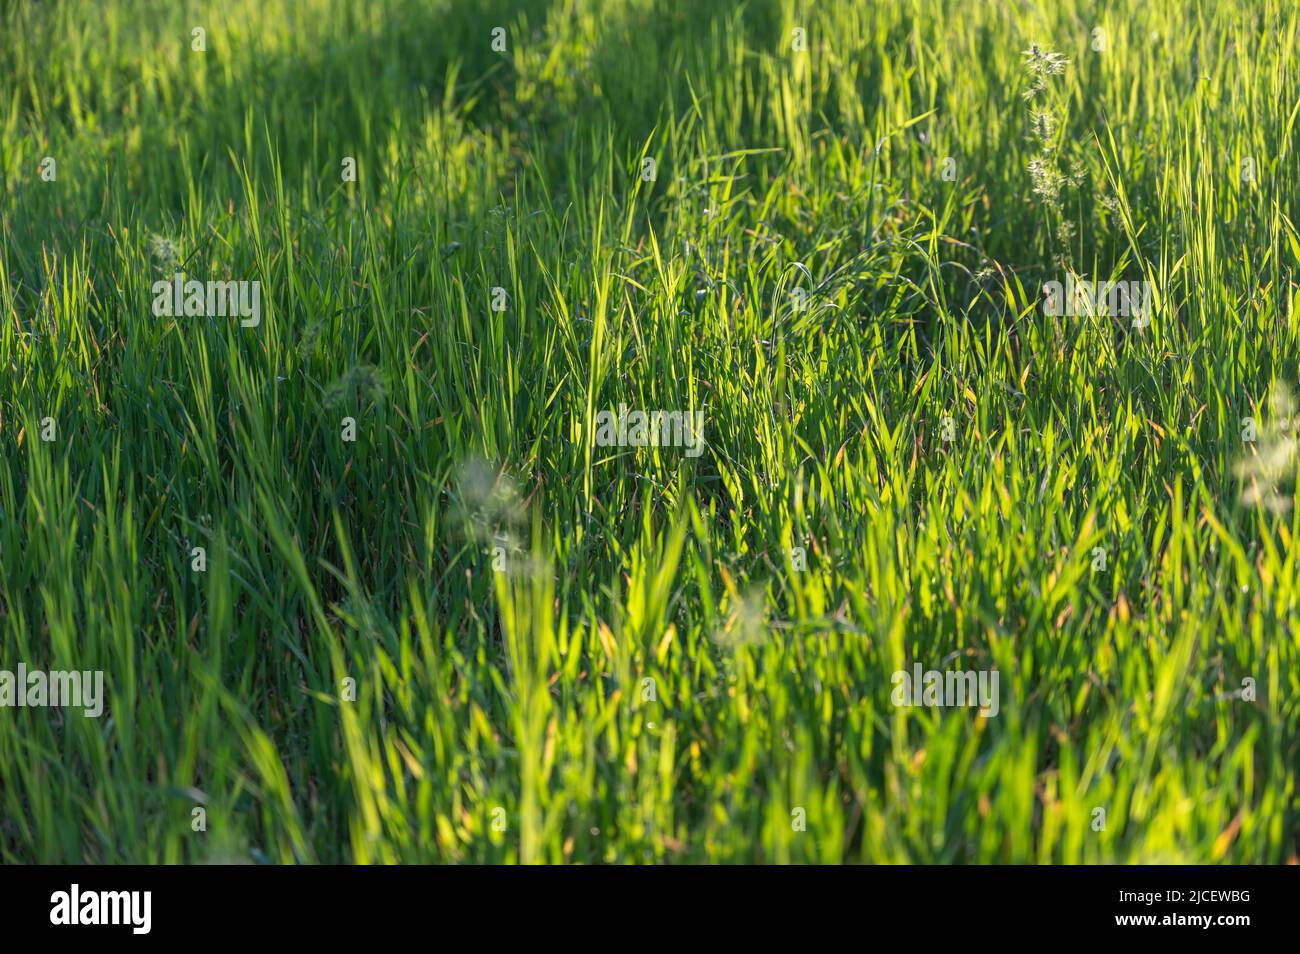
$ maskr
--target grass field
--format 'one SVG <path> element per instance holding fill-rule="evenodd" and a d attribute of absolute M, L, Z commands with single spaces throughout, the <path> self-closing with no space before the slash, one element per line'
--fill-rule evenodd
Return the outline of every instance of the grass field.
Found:
<path fill-rule="evenodd" d="M 1300 12 L 1292 0 L 748 0 L 53 0 L 0 3 L 0 670 L 103 671 L 104 710 L 0 707 L 0 862 L 465 862 L 1282 863 L 1300 856 L 1300 571 L 1295 550 L 1300 311 Z M 894 674 L 915 668 L 998 676 L 998 709 L 896 704 Z M 257 281 L 258 317 L 158 314 L 156 282 Z M 1123 280 L 1149 290 L 1147 316 L 1049 313 L 1050 283 Z M 601 428 L 621 408 L 703 416 L 703 442 L 643 446 Z"/>

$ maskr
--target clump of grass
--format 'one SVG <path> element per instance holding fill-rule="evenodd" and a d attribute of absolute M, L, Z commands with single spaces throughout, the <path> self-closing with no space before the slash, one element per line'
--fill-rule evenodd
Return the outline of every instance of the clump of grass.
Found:
<path fill-rule="evenodd" d="M 1061 250 L 1068 246 L 1075 233 L 1074 225 L 1065 216 L 1064 190 L 1081 188 L 1085 178 L 1085 169 L 1081 160 L 1074 154 L 1065 140 L 1062 119 L 1064 100 L 1054 78 L 1064 75 L 1070 60 L 1061 54 L 1043 49 L 1036 43 L 1022 54 L 1029 83 L 1022 95 L 1028 102 L 1028 138 L 1036 151 L 1028 162 L 1032 194 L 1054 226 L 1054 237 Z"/>
<path fill-rule="evenodd" d="M 191 52 L 185 4 L 108 0 L 0 6 L 0 664 L 104 671 L 108 717 L 0 708 L 0 862 L 862 862 L 881 863 L 1290 862 L 1300 846 L 1300 649 L 1294 561 L 1294 412 L 1279 404 L 1243 464 L 1230 426 L 1264 381 L 1293 380 L 1300 361 L 1300 151 L 1288 147 L 1300 91 L 1297 5 L 1199 0 L 1106 4 L 1115 42 L 1106 57 L 1051 52 L 1021 32 L 1089 22 L 1095 3 L 955 4 L 728 2 L 214 0 L 206 4 L 209 54 Z M 1150 334 L 1120 339 L 1098 322 L 1030 322 L 1035 280 L 1071 258 L 1092 277 L 1142 273 L 1161 293 Z M 149 285 L 194 256 L 207 278 L 260 281 L 263 322 L 151 318 Z M 705 409 L 705 448 L 592 446 L 593 414 L 621 403 L 644 411 Z M 999 671 L 1000 714 L 894 705 L 891 678 L 913 667 Z M 1085 226 L 1086 189 L 1104 181 L 1117 229 Z M 1225 188 L 1223 159 L 1255 154 L 1254 188 Z M 789 25 L 808 26 L 809 49 L 792 56 Z M 59 157 L 56 181 L 34 172 L 45 154 Z M 1158 32 L 1158 52 L 1118 42 Z"/>
<path fill-rule="evenodd" d="M 149 252 L 159 271 L 169 276 L 179 268 L 181 261 L 180 247 L 170 238 L 159 234 L 150 235 L 149 244 Z"/>
<path fill-rule="evenodd" d="M 387 389 L 381 372 L 372 365 L 361 363 L 353 366 L 329 384 L 324 393 L 323 402 L 326 407 L 332 409 L 363 406 L 374 407 L 383 405 L 387 397 Z"/>
<path fill-rule="evenodd" d="M 1255 442 L 1249 443 L 1243 457 L 1236 465 L 1235 472 L 1241 484 L 1241 499 L 1244 506 L 1263 507 L 1276 514 L 1283 514 L 1291 509 L 1295 493 L 1297 469 L 1300 464 L 1297 457 L 1297 433 L 1300 423 L 1296 416 L 1296 404 L 1290 389 L 1283 383 L 1279 382 L 1274 385 L 1269 397 L 1269 415 Z"/>

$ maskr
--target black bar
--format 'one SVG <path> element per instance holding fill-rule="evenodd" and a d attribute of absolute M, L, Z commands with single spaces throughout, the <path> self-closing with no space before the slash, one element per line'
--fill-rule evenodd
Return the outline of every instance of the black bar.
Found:
<path fill-rule="evenodd" d="M 36 934 L 51 940 L 95 937 L 132 943 L 187 940 L 224 941 L 368 942 L 422 932 L 446 941 L 463 932 L 497 943 L 514 935 L 522 940 L 601 938 L 619 945 L 639 935 L 677 944 L 687 931 L 693 942 L 716 931 L 717 940 L 733 944 L 749 934 L 760 942 L 790 932 L 828 939 L 843 931 L 880 938 L 901 929 L 960 933 L 962 923 L 978 926 L 986 938 L 1036 940 L 1134 936 L 1150 940 L 1199 936 L 1220 945 L 1293 928 L 1300 867 L 1143 866 L 1139 867 L 668 867 L 570 868 L 443 867 L 411 868 L 211 866 L 207 867 L 11 867 L 0 869 L 0 906 L 7 941 Z M 89 926 L 51 923 L 71 908 L 73 883 L 86 917 L 101 906 L 102 892 L 149 892 L 148 932 L 135 933 L 143 924 L 143 895 L 129 908 L 123 895 L 108 896 L 101 910 L 125 923 Z"/>

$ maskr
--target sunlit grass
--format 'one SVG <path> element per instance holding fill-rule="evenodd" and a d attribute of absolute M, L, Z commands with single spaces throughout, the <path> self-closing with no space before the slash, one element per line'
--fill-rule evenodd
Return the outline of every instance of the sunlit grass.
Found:
<path fill-rule="evenodd" d="M 919 862 L 1288 861 L 1300 853 L 1300 583 L 1293 424 L 1271 397 L 1300 373 L 1297 8 L 1284 0 L 783 2 L 303 0 L 0 2 L 0 668 L 103 669 L 108 713 L 0 708 L 0 861 Z M 890 676 L 915 664 L 1000 671 L 1000 712 L 893 707 Z M 262 321 L 153 316 L 151 286 L 180 268 L 198 278 L 260 281 Z M 1042 285 L 1068 276 L 1151 283 L 1152 323 L 1043 314 Z M 619 407 L 704 412 L 706 448 L 601 446 L 595 416 Z"/>

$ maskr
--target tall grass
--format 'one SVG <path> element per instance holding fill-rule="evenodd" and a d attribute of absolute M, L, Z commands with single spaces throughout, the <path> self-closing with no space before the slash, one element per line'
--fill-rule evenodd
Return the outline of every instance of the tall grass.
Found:
<path fill-rule="evenodd" d="M 667 0 L 106 0 L 0 3 L 0 666 L 105 671 L 107 713 L 0 708 L 0 862 L 97 862 L 1286 862 L 1300 853 L 1300 608 L 1293 424 L 1270 410 L 1269 395 L 1300 373 L 1297 7 L 1283 0 L 671 2 Z M 180 268 L 192 277 L 260 281 L 263 321 L 153 316 L 151 286 Z M 891 706 L 891 674 L 912 666 L 999 670 L 1000 713 Z M 1151 327 L 1106 317 L 1050 318 L 1039 305 L 1042 284 L 1071 275 L 1152 283 Z M 704 411 L 706 451 L 599 446 L 594 418 L 616 406 Z M 1034 89 L 1033 45 L 1070 62 Z M 1069 178 L 1057 192 L 1035 193 L 1035 158 Z M 1251 469 L 1263 445 L 1284 458 L 1281 470 Z M 1250 416 L 1270 443 L 1241 440 Z M 1278 506 L 1255 506 L 1262 478 Z"/>

